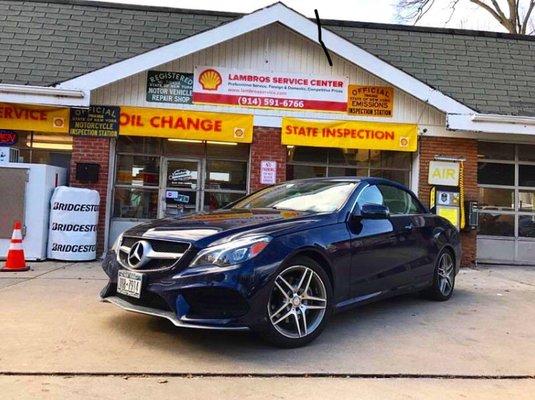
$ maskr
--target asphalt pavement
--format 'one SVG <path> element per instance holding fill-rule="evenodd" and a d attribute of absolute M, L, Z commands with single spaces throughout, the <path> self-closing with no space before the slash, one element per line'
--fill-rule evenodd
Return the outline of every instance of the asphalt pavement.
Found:
<path fill-rule="evenodd" d="M 162 397 L 166 393 L 182 393 L 189 398 L 292 398 L 306 394 L 308 398 L 356 398 L 400 398 L 521 398 L 532 399 L 535 388 L 535 268 L 503 266 L 463 269 L 458 277 L 455 296 L 446 303 L 431 302 L 416 296 L 403 296 L 336 315 L 319 339 L 304 348 L 285 350 L 270 347 L 253 334 L 203 331 L 176 328 L 166 320 L 126 312 L 99 300 L 98 293 L 107 280 L 97 263 L 67 263 L 46 262 L 32 264 L 33 271 L 0 274 L 0 394 L 1 399 L 50 398 L 142 398 Z"/>

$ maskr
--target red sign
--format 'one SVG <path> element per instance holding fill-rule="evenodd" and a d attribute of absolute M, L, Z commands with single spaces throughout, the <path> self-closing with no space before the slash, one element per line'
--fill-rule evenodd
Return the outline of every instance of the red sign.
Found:
<path fill-rule="evenodd" d="M 194 75 L 193 98 L 193 103 L 219 104 L 259 108 L 279 108 L 299 110 L 341 112 L 347 112 L 347 101 L 348 79 L 329 76 L 313 76 L 296 73 L 280 72 L 267 72 L 249 71 L 219 67 L 195 67 Z"/>
<path fill-rule="evenodd" d="M 4 130 L 0 130 L 0 146 L 11 146 L 16 144 L 18 139 L 18 136 L 16 132 Z"/>

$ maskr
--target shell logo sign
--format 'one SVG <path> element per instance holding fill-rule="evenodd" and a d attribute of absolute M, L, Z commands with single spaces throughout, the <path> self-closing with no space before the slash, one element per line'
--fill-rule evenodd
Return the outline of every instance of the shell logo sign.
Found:
<path fill-rule="evenodd" d="M 199 76 L 198 80 L 204 90 L 214 90 L 214 91 L 218 89 L 222 82 L 222 78 L 219 72 L 213 69 L 207 69 L 202 72 Z"/>

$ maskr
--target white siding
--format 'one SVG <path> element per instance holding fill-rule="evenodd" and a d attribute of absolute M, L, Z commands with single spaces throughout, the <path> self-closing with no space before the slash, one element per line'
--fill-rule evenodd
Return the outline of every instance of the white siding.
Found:
<path fill-rule="evenodd" d="M 388 85 L 372 74 L 333 54 L 333 67 L 330 67 L 321 47 L 296 33 L 278 24 L 274 24 L 205 50 L 160 66 L 157 70 L 181 72 L 193 72 L 194 65 L 232 67 L 262 71 L 296 72 L 306 74 L 339 77 L 349 77 L 349 82 L 353 84 Z M 297 117 L 320 119 L 352 119 L 380 121 L 417 123 L 422 126 L 445 127 L 445 114 L 399 90 L 395 90 L 394 109 L 394 118 L 352 117 L 342 113 L 326 113 L 260 109 L 203 105 L 182 105 L 147 102 L 145 98 L 146 84 L 146 73 L 141 73 L 98 89 L 91 93 L 91 104 L 191 109 L 243 113 L 267 116 L 276 116 L 289 115 Z"/>

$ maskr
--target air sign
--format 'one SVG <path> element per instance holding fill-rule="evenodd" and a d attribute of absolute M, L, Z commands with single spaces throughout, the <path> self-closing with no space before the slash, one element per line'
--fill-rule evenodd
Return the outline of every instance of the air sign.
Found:
<path fill-rule="evenodd" d="M 430 185 L 447 186 L 459 186 L 459 178 L 460 164 L 456 162 L 430 161 L 429 165 L 428 182 Z"/>

